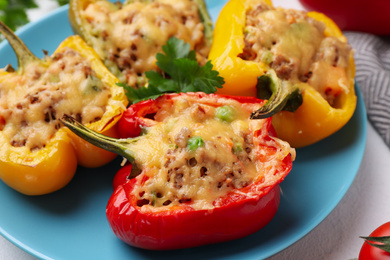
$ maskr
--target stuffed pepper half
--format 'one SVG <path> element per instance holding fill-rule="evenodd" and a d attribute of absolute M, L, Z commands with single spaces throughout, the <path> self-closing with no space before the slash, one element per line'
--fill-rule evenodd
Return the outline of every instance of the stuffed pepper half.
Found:
<path fill-rule="evenodd" d="M 269 103 L 263 108 L 266 113 L 257 113 L 256 117 L 268 116 L 267 113 L 274 114 L 273 124 L 279 137 L 287 141 L 294 147 L 302 147 L 316 142 L 334 133 L 347 123 L 353 114 L 356 104 L 356 97 L 354 89 L 354 77 L 355 69 L 352 50 L 345 37 L 336 25 L 328 18 L 321 14 L 273 7 L 271 1 L 253 0 L 230 0 L 221 12 L 215 27 L 213 45 L 209 56 L 215 68 L 225 80 L 225 86 L 216 93 L 256 96 L 269 99 Z M 278 113 L 289 100 L 296 105 L 286 111 Z M 264 87 L 269 89 L 269 94 L 264 95 Z"/>
<path fill-rule="evenodd" d="M 184 248 L 236 239 L 253 233 L 265 226 L 274 216 L 279 205 L 279 185 L 290 171 L 296 152 L 285 142 L 275 137 L 271 124 L 271 119 L 249 120 L 251 112 L 261 107 L 262 101 L 256 98 L 223 96 L 198 92 L 196 93 L 166 94 L 154 100 L 143 101 L 129 107 L 130 112 L 121 119 L 128 128 L 123 135 L 133 135 L 137 132 L 142 135 L 134 138 L 113 139 L 93 132 L 67 117 L 62 121 L 75 133 L 95 144 L 122 155 L 131 163 L 120 170 L 114 184 L 115 190 L 107 205 L 107 218 L 115 234 L 126 243 L 138 247 L 157 250 Z"/>
<path fill-rule="evenodd" d="M 47 56 L 41 60 L 34 56 L 21 41 L 0 21 L 0 30 L 10 43 L 17 55 L 19 66 L 17 72 L 10 66 L 0 71 L 0 178 L 11 187 L 22 193 L 30 195 L 40 195 L 55 191 L 63 187 L 72 179 L 78 164 L 89 167 L 98 167 L 112 160 L 116 155 L 94 146 L 86 142 L 62 126 L 58 119 L 64 114 L 71 114 L 78 120 L 92 129 L 113 136 L 117 135 L 116 123 L 126 108 L 127 100 L 123 88 L 116 86 L 118 79 L 109 72 L 101 62 L 94 51 L 78 36 L 70 37 L 63 41 L 51 57 Z"/>
<path fill-rule="evenodd" d="M 161 51 L 161 46 L 170 38 L 174 36 L 190 44 L 192 50 L 196 51 L 198 62 L 202 65 L 206 63 L 212 39 L 212 23 L 203 0 L 136 0 L 113 3 L 106 0 L 71 0 L 69 11 L 70 20 L 73 30 L 84 38 L 89 45 L 93 46 L 107 67 L 124 83 L 135 88 L 145 85 L 146 81 L 144 71 L 157 70 L 155 63 L 155 55 Z"/>

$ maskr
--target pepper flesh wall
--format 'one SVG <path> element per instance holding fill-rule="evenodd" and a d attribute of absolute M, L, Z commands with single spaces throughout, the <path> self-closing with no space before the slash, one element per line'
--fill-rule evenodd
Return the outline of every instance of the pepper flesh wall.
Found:
<path fill-rule="evenodd" d="M 145 1 L 141 0 L 113 3 L 106 0 L 71 0 L 70 4 L 69 13 L 71 26 L 75 32 L 83 37 L 97 52 L 108 68 L 124 83 L 135 88 L 141 87 L 147 82 L 144 72 L 157 69 L 155 55 L 161 51 L 161 46 L 165 44 L 168 39 L 174 36 L 190 44 L 191 50 L 195 50 L 198 62 L 202 65 L 206 63 L 211 44 L 212 30 L 212 23 L 203 0 L 159 0 Z"/>
<path fill-rule="evenodd" d="M 2 146 L 0 154 L 0 178 L 10 187 L 26 195 L 40 195 L 50 193 L 62 188 L 73 178 L 78 164 L 88 167 L 97 167 L 107 163 L 116 157 L 116 155 L 87 143 L 63 127 L 58 120 L 63 114 L 68 113 L 72 114 L 92 129 L 113 136 L 117 136 L 116 122 L 126 108 L 127 100 L 124 91 L 114 83 L 119 82 L 102 64 L 94 51 L 78 36 L 73 36 L 64 40 L 51 57 L 47 56 L 41 60 L 35 57 L 19 39 L 5 25 L 0 23 L 1 31 L 11 44 L 17 54 L 19 66 L 17 71 L 7 70 L 0 70 L 0 142 Z"/>
<path fill-rule="evenodd" d="M 126 243 L 138 247 L 157 250 L 184 248 L 236 239 L 250 234 L 265 226 L 275 214 L 279 205 L 279 185 L 290 171 L 296 152 L 285 142 L 275 137 L 270 118 L 250 121 L 249 117 L 252 112 L 262 106 L 264 101 L 251 97 L 224 96 L 199 92 L 193 93 L 166 94 L 154 100 L 144 101 L 131 105 L 118 124 L 122 139 L 108 138 L 90 131 L 70 118 L 66 118 L 64 122 L 70 129 L 90 142 L 124 156 L 131 163 L 120 170 L 114 180 L 115 191 L 108 203 L 106 211 L 108 221 L 115 234 Z M 141 136 L 126 139 L 127 132 L 132 136 L 141 127 Z M 125 178 L 126 172 L 129 178 Z"/>
<path fill-rule="evenodd" d="M 216 93 L 238 95 L 257 96 L 256 85 L 260 76 L 275 73 L 280 81 L 293 86 L 285 89 L 291 92 L 297 90 L 301 93 L 303 101 L 301 106 L 294 112 L 282 111 L 273 116 L 273 123 L 279 138 L 287 141 L 294 147 L 299 148 L 315 143 L 334 133 L 347 123 L 352 116 L 356 106 L 356 97 L 354 87 L 355 66 L 351 49 L 346 38 L 334 22 L 322 14 L 314 12 L 306 12 L 273 7 L 271 1 L 253 0 L 230 0 L 220 13 L 215 28 L 213 42 L 209 57 L 215 68 L 225 80 L 225 86 Z"/>

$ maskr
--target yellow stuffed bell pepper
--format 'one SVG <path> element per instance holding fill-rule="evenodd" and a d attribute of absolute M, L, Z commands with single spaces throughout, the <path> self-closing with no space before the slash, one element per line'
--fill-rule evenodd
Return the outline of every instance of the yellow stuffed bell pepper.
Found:
<path fill-rule="evenodd" d="M 151 70 L 157 70 L 155 55 L 162 51 L 162 46 L 173 36 L 186 41 L 196 53 L 197 60 L 201 65 L 206 64 L 212 38 L 212 22 L 207 10 L 204 0 L 127 0 L 122 3 L 105 0 L 70 0 L 69 5 L 69 21 L 74 32 L 82 37 L 89 45 L 93 47 L 109 70 L 124 83 L 135 88 L 143 87 L 147 81 L 145 72 Z"/>
<path fill-rule="evenodd" d="M 354 89 L 354 81 L 355 69 L 352 50 L 343 34 L 334 22 L 322 14 L 314 12 L 306 12 L 273 7 L 271 1 L 251 0 L 230 0 L 222 10 L 215 25 L 213 42 L 209 57 L 215 68 L 225 80 L 225 86 L 217 92 L 223 94 L 253 96 L 269 99 L 264 109 L 253 114 L 253 118 L 273 116 L 273 124 L 279 137 L 297 148 L 312 144 L 334 133 L 347 123 L 352 116 L 356 106 L 356 97 Z M 269 94 L 264 96 L 264 90 L 258 87 L 268 86 Z M 284 109 L 287 103 L 290 109 Z"/>
<path fill-rule="evenodd" d="M 72 36 L 63 41 L 51 57 L 47 56 L 41 60 L 34 56 L 17 36 L 2 23 L 0 23 L 0 31 L 7 39 L 15 51 L 18 59 L 18 68 L 16 72 L 11 66 L 0 71 L 0 142 L 1 146 L 0 155 L 0 179 L 12 188 L 26 195 L 40 195 L 50 193 L 62 188 L 73 178 L 78 164 L 88 167 L 97 167 L 107 163 L 115 158 L 115 154 L 106 151 L 89 144 L 78 137 L 65 128 L 58 120 L 65 113 L 71 113 L 81 122 L 86 122 L 88 127 L 102 133 L 115 137 L 117 133 L 116 124 L 127 105 L 127 101 L 123 88 L 116 86 L 118 79 L 109 72 L 104 66 L 93 50 L 79 36 Z"/>

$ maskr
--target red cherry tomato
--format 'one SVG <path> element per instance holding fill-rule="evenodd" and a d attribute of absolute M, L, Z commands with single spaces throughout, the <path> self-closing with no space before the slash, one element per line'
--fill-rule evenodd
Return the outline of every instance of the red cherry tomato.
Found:
<path fill-rule="evenodd" d="M 359 255 L 359 260 L 390 260 L 390 253 L 376 247 L 372 246 L 366 242 L 364 242 Z M 370 237 L 375 237 L 390 236 L 390 222 L 388 222 L 375 229 L 370 235 Z M 371 243 L 375 243 L 377 242 L 373 242 Z"/>
<path fill-rule="evenodd" d="M 328 0 L 324 1 L 314 0 L 299 0 L 306 9 L 311 11 L 315 11 L 323 13 L 335 21 L 338 26 L 343 30 L 348 30 L 365 32 L 375 34 L 386 35 L 390 35 L 390 0 L 377 0 L 365 1 L 345 0 L 341 1 L 337 0 Z"/>

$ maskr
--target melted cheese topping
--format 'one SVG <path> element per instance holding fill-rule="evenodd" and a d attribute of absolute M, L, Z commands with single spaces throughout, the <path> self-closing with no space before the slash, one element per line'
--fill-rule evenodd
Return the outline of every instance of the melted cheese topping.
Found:
<path fill-rule="evenodd" d="M 346 42 L 334 37 L 328 37 L 324 36 L 325 24 L 307 16 L 305 12 L 271 7 L 264 3 L 253 0 L 250 7 L 247 11 L 245 33 L 245 47 L 243 53 L 239 56 L 246 60 L 251 60 L 268 64 L 277 73 L 278 77 L 285 80 L 289 80 L 295 83 L 306 82 L 316 89 L 331 105 L 336 97 L 342 92 L 348 93 L 350 85 L 346 72 L 351 51 L 351 47 Z"/>
<path fill-rule="evenodd" d="M 250 113 L 261 106 L 261 104 L 249 104 L 243 105 L 235 100 L 229 100 L 221 107 L 214 105 L 201 104 L 185 99 L 178 99 L 173 104 L 167 102 L 153 118 L 159 123 L 147 129 L 147 134 L 140 137 L 138 141 L 130 145 L 130 150 L 137 151 L 136 164 L 145 173 L 138 176 L 136 185 L 132 192 L 138 199 L 138 206 L 148 210 L 157 210 L 162 207 L 173 207 L 180 204 L 185 203 L 196 209 L 211 209 L 218 206 L 217 199 L 225 196 L 230 192 L 236 192 L 258 180 L 269 184 L 277 171 L 281 160 L 290 153 L 289 145 L 284 142 L 283 153 L 278 150 L 279 145 L 274 139 L 269 140 L 267 144 L 260 144 L 263 139 L 252 134 L 264 128 L 264 120 L 249 120 Z M 192 147 L 193 139 L 202 140 L 196 147 Z M 269 146 L 279 151 L 276 153 L 269 153 Z M 227 117 L 221 115 L 221 109 L 229 112 Z M 149 178 L 145 183 L 144 174 Z"/>
<path fill-rule="evenodd" d="M 0 129 L 9 140 L 10 144 L 17 147 L 25 146 L 32 150 L 40 149 L 50 140 L 61 126 L 57 118 L 61 118 L 65 113 L 73 116 L 84 124 L 90 123 L 99 120 L 105 112 L 107 104 L 111 94 L 109 88 L 99 80 L 87 61 L 77 52 L 69 48 L 65 48 L 52 58 L 46 57 L 45 62 L 34 62 L 24 69 L 23 74 L 10 73 L 2 76 L 0 83 Z"/>
<path fill-rule="evenodd" d="M 204 37 L 204 26 L 200 19 L 197 6 L 195 2 L 190 0 L 157 0 L 147 4 L 146 1 L 132 1 L 131 3 L 123 5 L 119 3 L 115 5 L 105 0 L 103 1 L 97 1 L 88 5 L 81 13 L 82 17 L 90 24 L 87 30 L 91 32 L 95 38 L 92 41 L 101 59 L 104 60 L 107 66 L 122 82 L 126 82 L 131 86 L 137 87 L 145 84 L 145 79 L 144 72 L 157 69 L 155 62 L 155 58 L 156 54 L 162 51 L 162 47 L 170 37 L 174 36 L 190 44 L 191 48 L 196 51 L 199 63 L 203 64 L 207 61 L 207 57 L 209 50 Z"/>

